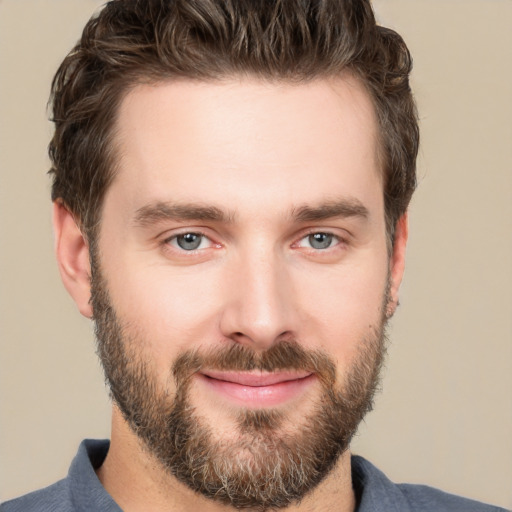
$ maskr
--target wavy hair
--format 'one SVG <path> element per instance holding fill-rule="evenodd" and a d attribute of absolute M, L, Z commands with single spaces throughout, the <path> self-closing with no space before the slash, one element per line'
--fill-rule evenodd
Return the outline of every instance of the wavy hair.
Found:
<path fill-rule="evenodd" d="M 120 103 L 130 88 L 141 83 L 155 83 L 176 78 L 211 80 L 238 75 L 248 75 L 263 79 L 302 82 L 318 78 L 336 76 L 347 70 L 357 76 L 372 98 L 379 124 L 379 153 L 384 179 L 384 196 L 387 230 L 391 241 L 397 220 L 406 210 L 416 185 L 416 163 L 419 141 L 416 107 L 408 84 L 412 61 L 403 39 L 395 31 L 376 25 L 370 0 L 112 0 L 87 23 L 80 40 L 60 65 L 52 84 L 51 103 L 55 132 L 49 146 L 52 179 L 52 199 L 64 201 L 87 237 L 93 241 L 100 220 L 102 201 L 116 171 L 115 136 L 116 117 Z"/>

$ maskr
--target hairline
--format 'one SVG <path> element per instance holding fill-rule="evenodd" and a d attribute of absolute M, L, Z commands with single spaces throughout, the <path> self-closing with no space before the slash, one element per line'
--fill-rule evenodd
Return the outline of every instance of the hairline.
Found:
<path fill-rule="evenodd" d="M 163 71 L 159 77 L 155 72 L 153 76 L 144 76 L 142 66 L 132 75 L 134 79 L 126 81 L 117 91 L 114 113 L 107 131 L 107 142 L 109 149 L 105 159 L 105 168 L 108 178 L 102 194 L 97 200 L 97 207 L 92 217 L 94 222 L 90 225 L 80 216 L 80 212 L 72 212 L 89 245 L 95 244 L 98 240 L 105 198 L 116 177 L 121 170 L 120 166 L 122 161 L 119 118 L 123 104 L 131 93 L 139 87 L 146 86 L 156 87 L 181 82 L 186 82 L 200 84 L 226 84 L 251 80 L 270 85 L 282 84 L 298 86 L 321 80 L 329 82 L 339 80 L 354 80 L 362 87 L 372 106 L 375 123 L 376 151 L 375 158 L 378 174 L 381 181 L 384 204 L 384 211 L 388 250 L 389 253 L 393 246 L 395 225 L 398 218 L 391 224 L 391 212 L 387 211 L 385 199 L 387 178 L 385 168 L 386 153 L 384 148 L 385 140 L 379 114 L 374 95 L 365 80 L 361 78 L 358 70 L 349 65 L 337 71 L 322 71 L 315 74 L 301 76 L 300 74 L 290 75 L 283 75 L 268 73 L 260 73 L 249 70 L 236 70 L 204 76 L 192 76 L 186 73 L 181 74 L 167 75 Z M 116 87 L 112 87 L 110 91 L 114 91 Z"/>

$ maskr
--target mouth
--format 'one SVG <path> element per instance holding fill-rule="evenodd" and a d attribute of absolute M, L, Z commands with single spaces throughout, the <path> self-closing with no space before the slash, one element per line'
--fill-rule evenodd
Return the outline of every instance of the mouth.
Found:
<path fill-rule="evenodd" d="M 284 404 L 300 396 L 317 380 L 312 372 L 298 371 L 263 372 L 259 371 L 239 372 L 205 370 L 198 374 L 198 378 L 205 384 L 211 392 L 215 393 L 217 397 L 222 398 L 236 405 L 248 408 L 260 408 L 273 407 Z"/>

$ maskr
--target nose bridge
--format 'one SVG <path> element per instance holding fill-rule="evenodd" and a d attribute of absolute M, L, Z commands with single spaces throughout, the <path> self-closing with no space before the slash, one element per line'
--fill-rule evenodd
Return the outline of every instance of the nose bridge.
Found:
<path fill-rule="evenodd" d="M 267 349 L 284 336 L 292 334 L 295 329 L 293 315 L 292 298 L 290 277 L 285 266 L 281 252 L 261 242 L 240 253 L 230 270 L 230 286 L 226 291 L 229 295 L 223 315 L 222 330 L 225 335 L 239 342 L 250 345 L 255 349 Z"/>

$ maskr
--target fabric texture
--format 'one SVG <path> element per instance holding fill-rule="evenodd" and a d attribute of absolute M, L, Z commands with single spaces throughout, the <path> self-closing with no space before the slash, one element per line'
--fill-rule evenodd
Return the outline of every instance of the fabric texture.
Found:
<path fill-rule="evenodd" d="M 109 440 L 83 440 L 69 470 L 67 477 L 48 487 L 4 503 L 0 507 L 1 512 L 121 512 L 120 508 L 106 491 L 95 474 L 95 469 L 101 466 L 109 449 Z M 357 512 L 508 512 L 504 509 L 480 503 L 475 501 L 449 494 L 427 486 L 404 484 L 394 484 L 378 469 L 362 457 L 352 455 L 352 480 L 358 503 Z"/>

